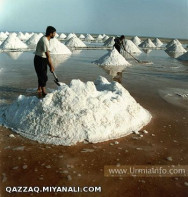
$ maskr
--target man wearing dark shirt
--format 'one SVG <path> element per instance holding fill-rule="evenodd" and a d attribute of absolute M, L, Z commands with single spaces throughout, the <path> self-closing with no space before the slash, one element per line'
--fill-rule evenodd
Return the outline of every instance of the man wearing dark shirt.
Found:
<path fill-rule="evenodd" d="M 114 40 L 115 43 L 114 46 L 119 53 L 120 53 L 121 48 L 124 47 L 124 42 L 125 36 L 123 35 L 119 37 L 116 37 Z"/>

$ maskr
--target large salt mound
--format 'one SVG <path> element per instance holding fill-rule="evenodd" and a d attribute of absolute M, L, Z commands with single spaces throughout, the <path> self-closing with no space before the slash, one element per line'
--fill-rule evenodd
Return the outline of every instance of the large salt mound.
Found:
<path fill-rule="evenodd" d="M 37 44 L 41 37 L 41 35 L 35 34 L 33 34 L 29 39 L 29 41 L 28 39 L 26 43 L 29 45 L 37 45 Z"/>
<path fill-rule="evenodd" d="M 132 38 L 133 43 L 137 46 L 140 44 L 141 44 L 141 39 L 138 37 L 136 36 Z"/>
<path fill-rule="evenodd" d="M 105 35 L 107 36 L 103 37 L 103 40 L 104 42 L 109 39 L 109 36 Z"/>
<path fill-rule="evenodd" d="M 17 36 L 13 35 L 9 35 L 7 39 L 1 44 L 0 48 L 3 49 L 24 49 L 28 48 L 26 44 L 21 41 Z"/>
<path fill-rule="evenodd" d="M 69 39 L 65 44 L 66 46 L 73 47 L 86 47 L 85 43 L 83 43 L 80 39 L 76 37 L 73 37 Z"/>
<path fill-rule="evenodd" d="M 132 53 L 142 53 L 140 49 L 130 40 L 126 40 L 125 43 L 125 45 L 124 45 L 127 52 Z"/>
<path fill-rule="evenodd" d="M 114 41 L 115 37 L 110 37 L 105 41 L 103 46 L 114 46 L 115 42 Z"/>
<path fill-rule="evenodd" d="M 50 40 L 50 53 L 53 54 L 71 54 L 72 52 L 62 43 L 55 38 L 54 38 Z"/>
<path fill-rule="evenodd" d="M 184 61 L 188 61 L 188 52 L 186 52 L 186 53 L 178 57 L 178 59 Z"/>
<path fill-rule="evenodd" d="M 178 53 L 185 53 L 186 51 L 183 47 L 182 45 L 176 43 L 176 44 L 173 45 L 167 48 L 165 51 L 169 52 Z"/>
<path fill-rule="evenodd" d="M 148 48 L 146 47 L 151 48 L 155 48 L 156 47 L 153 42 L 149 39 L 147 39 L 139 45 L 139 47 Z"/>
<path fill-rule="evenodd" d="M 0 40 L 4 40 L 8 37 L 6 33 L 2 32 L 0 32 Z"/>
<path fill-rule="evenodd" d="M 166 45 L 166 48 L 168 48 L 174 45 L 174 44 L 181 45 L 183 45 L 178 41 L 180 40 L 175 39 L 171 41 Z"/>
<path fill-rule="evenodd" d="M 73 33 L 72 33 L 68 34 L 69 35 L 65 38 L 68 40 L 73 37 L 78 37 Z"/>
<path fill-rule="evenodd" d="M 102 66 L 104 65 L 105 66 L 126 66 L 131 64 L 127 61 L 126 60 L 114 47 L 114 49 L 109 51 L 106 55 L 102 56 L 100 59 L 95 61 L 94 63 L 95 63 Z"/>
<path fill-rule="evenodd" d="M 118 138 L 125 136 L 133 132 L 137 132 L 144 126 L 150 122 L 151 118 L 150 113 L 139 104 L 135 100 L 123 86 L 116 82 L 109 83 L 105 78 L 101 77 L 94 83 L 90 82 L 84 83 L 79 80 L 72 80 L 69 86 L 65 84 L 61 85 L 60 89 L 48 94 L 44 99 L 40 100 L 36 97 L 27 97 L 20 95 L 16 101 L 3 109 L 1 107 L 0 118 L 0 124 L 4 125 L 21 134 L 21 135 L 33 140 L 44 143 L 49 143 L 59 145 L 67 145 L 65 146 L 73 145 L 79 142 L 86 140 L 92 143 L 95 143 Z"/>
<path fill-rule="evenodd" d="M 158 47 L 160 47 L 164 44 L 157 38 L 156 37 L 153 41 L 153 43 Z"/>

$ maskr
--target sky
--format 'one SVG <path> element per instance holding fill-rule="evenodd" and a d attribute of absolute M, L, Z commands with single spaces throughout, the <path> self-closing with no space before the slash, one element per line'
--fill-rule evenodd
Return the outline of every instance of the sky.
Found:
<path fill-rule="evenodd" d="M 141 36 L 163 37 L 172 38 L 183 38 L 188 39 L 188 0 L 0 0 L 0 31 L 45 32 L 46 27 L 49 25 L 54 26 L 57 30 L 57 32 L 72 33 L 84 33 L 109 34 Z"/>

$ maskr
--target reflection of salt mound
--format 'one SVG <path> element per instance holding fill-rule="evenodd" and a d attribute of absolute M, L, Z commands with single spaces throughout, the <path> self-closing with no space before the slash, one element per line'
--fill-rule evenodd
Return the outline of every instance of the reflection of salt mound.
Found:
<path fill-rule="evenodd" d="M 53 54 L 71 54 L 71 51 L 62 43 L 55 38 L 54 38 L 50 40 L 50 53 Z"/>
<path fill-rule="evenodd" d="M 151 119 L 151 114 L 135 101 L 135 100 L 123 86 L 115 82 L 109 83 L 105 78 L 101 77 L 94 83 L 90 82 L 84 83 L 79 80 L 72 80 L 70 85 L 62 84 L 60 89 L 48 94 L 42 101 L 35 97 L 27 97 L 20 95 L 16 102 L 5 108 L 1 113 L 0 123 L 5 125 L 26 137 L 43 143 L 48 143 L 66 145 L 73 145 L 77 143 L 86 140 L 90 142 L 95 143 L 117 138 L 122 137 L 131 133 L 139 131 L 142 127 L 149 123 Z"/>
<path fill-rule="evenodd" d="M 69 55 L 55 54 L 51 54 L 51 58 L 54 66 L 56 67 L 65 62 L 66 60 L 67 62 L 67 59 L 71 56 Z"/>
<path fill-rule="evenodd" d="M 4 40 L 8 37 L 7 36 L 4 32 L 0 32 L 0 40 Z"/>
<path fill-rule="evenodd" d="M 184 61 L 188 61 L 188 52 L 186 52 L 186 53 L 178 57 L 178 59 Z"/>
<path fill-rule="evenodd" d="M 152 50 L 150 49 L 141 49 L 147 54 L 148 54 L 152 52 Z"/>
<path fill-rule="evenodd" d="M 180 53 L 185 53 L 186 51 L 182 46 L 182 45 L 175 43 L 177 44 L 172 45 L 172 46 L 167 48 L 165 51 L 169 52 Z"/>
<path fill-rule="evenodd" d="M 76 37 L 73 37 L 69 39 L 65 44 L 66 46 L 73 47 L 86 47 L 86 46 L 80 39 Z"/>
<path fill-rule="evenodd" d="M 125 48 L 127 52 L 132 53 L 142 53 L 140 49 L 130 40 L 126 40 L 128 41 L 125 41 Z"/>
<path fill-rule="evenodd" d="M 26 43 L 29 45 L 37 45 L 37 44 L 41 37 L 41 35 L 35 34 L 33 34 Z"/>
<path fill-rule="evenodd" d="M 118 73 L 122 73 L 123 70 L 125 70 L 125 66 L 103 66 L 103 69 L 107 71 L 109 75 L 113 77 L 113 78 L 117 76 Z"/>
<path fill-rule="evenodd" d="M 147 47 L 151 48 L 155 48 L 156 47 L 152 41 L 149 39 L 147 39 L 138 46 L 140 47 L 147 48 Z"/>
<path fill-rule="evenodd" d="M 9 37 L 1 44 L 1 48 L 4 49 L 23 49 L 28 48 L 26 44 L 22 42 L 19 38 L 13 35 L 9 35 Z"/>
<path fill-rule="evenodd" d="M 153 41 L 153 43 L 158 47 L 160 47 L 164 44 L 157 38 L 156 37 Z"/>
<path fill-rule="evenodd" d="M 159 93 L 162 98 L 168 102 L 174 105 L 176 105 L 180 107 L 187 108 L 188 110 L 188 91 L 187 89 L 173 88 L 167 88 L 163 90 L 159 90 Z"/>
<path fill-rule="evenodd" d="M 65 39 L 67 36 L 63 33 L 61 33 L 59 37 L 61 39 Z"/>
<path fill-rule="evenodd" d="M 89 34 L 87 34 L 85 38 L 85 40 L 90 41 L 94 40 L 94 38 Z"/>
<path fill-rule="evenodd" d="M 82 34 L 80 34 L 79 38 L 81 39 L 85 39 L 85 36 Z"/>
<path fill-rule="evenodd" d="M 114 41 L 115 37 L 111 37 L 109 38 L 104 42 L 104 46 L 112 46 L 116 43 Z"/>
<path fill-rule="evenodd" d="M 15 60 L 19 58 L 23 52 L 5 52 L 9 55 L 8 56 Z"/>
<path fill-rule="evenodd" d="M 68 40 L 73 37 L 77 37 L 75 34 L 71 33 L 69 34 L 68 35 L 66 38 Z"/>
<path fill-rule="evenodd" d="M 166 45 L 166 48 L 168 48 L 174 45 L 175 44 L 180 45 L 182 44 L 178 41 L 180 40 L 175 39 L 171 41 Z"/>
<path fill-rule="evenodd" d="M 138 37 L 136 36 L 132 38 L 132 42 L 137 46 L 141 44 L 141 39 Z"/>
<path fill-rule="evenodd" d="M 129 62 L 127 62 L 125 58 L 114 48 L 114 49 L 109 51 L 106 55 L 102 56 L 100 59 L 95 61 L 94 63 L 98 64 L 99 65 L 115 66 L 125 66 L 130 65 Z"/>

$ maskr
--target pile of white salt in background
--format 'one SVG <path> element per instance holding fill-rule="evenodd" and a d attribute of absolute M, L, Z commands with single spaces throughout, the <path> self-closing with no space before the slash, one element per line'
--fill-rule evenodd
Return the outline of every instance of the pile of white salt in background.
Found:
<path fill-rule="evenodd" d="M 94 143 L 105 141 L 122 137 L 134 132 L 136 132 L 149 123 L 151 119 L 151 114 L 139 104 L 135 100 L 123 86 L 116 82 L 109 83 L 104 77 L 100 77 L 94 82 L 96 83 L 90 82 L 84 83 L 79 80 L 72 80 L 69 86 L 63 83 L 62 83 L 59 89 L 54 91 L 41 100 L 36 97 L 27 97 L 20 95 L 16 101 L 10 105 L 0 109 L 0 124 L 10 128 L 21 135 L 33 140 L 43 143 L 49 143 L 59 145 L 64 145 L 69 146 L 85 140 Z"/>
<path fill-rule="evenodd" d="M 77 37 L 73 37 L 69 39 L 65 44 L 66 46 L 73 47 L 86 47 L 85 43 Z"/>
<path fill-rule="evenodd" d="M 99 59 L 94 62 L 95 63 L 102 66 L 127 66 L 131 64 L 117 51 L 114 47 L 112 50 L 111 50 L 106 54 Z"/>

